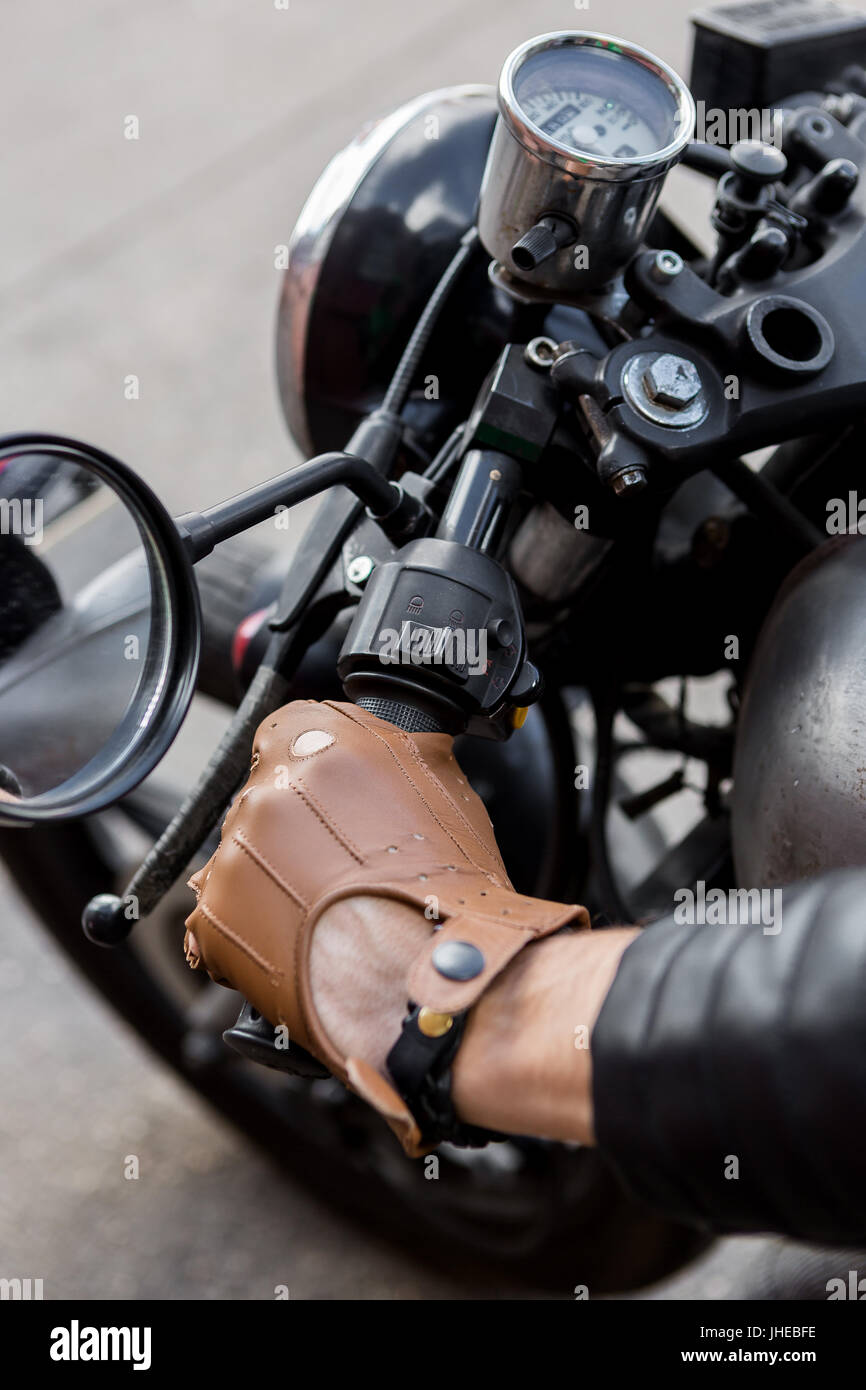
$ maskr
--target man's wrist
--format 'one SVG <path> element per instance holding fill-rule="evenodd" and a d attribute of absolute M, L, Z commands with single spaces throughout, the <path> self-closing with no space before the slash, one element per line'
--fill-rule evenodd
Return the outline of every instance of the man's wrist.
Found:
<path fill-rule="evenodd" d="M 511 963 L 472 1009 L 460 1049 L 452 1067 L 452 1094 L 457 1114 L 464 1122 L 495 1130 L 584 1143 L 593 1143 L 591 1033 L 624 951 L 638 933 L 637 927 L 592 932 L 567 932 L 529 945 Z"/>

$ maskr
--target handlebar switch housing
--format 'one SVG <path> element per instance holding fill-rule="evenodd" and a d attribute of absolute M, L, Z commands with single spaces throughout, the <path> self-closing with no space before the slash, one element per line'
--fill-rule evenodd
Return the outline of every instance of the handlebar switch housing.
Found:
<path fill-rule="evenodd" d="M 501 564 L 489 554 L 451 540 L 430 536 L 403 547 L 392 560 L 377 567 L 368 582 L 338 659 L 338 673 L 351 700 L 403 702 L 451 734 L 467 732 L 504 740 L 520 722 L 513 714 L 541 695 L 541 678 L 527 658 L 523 620 L 515 584 Z"/>

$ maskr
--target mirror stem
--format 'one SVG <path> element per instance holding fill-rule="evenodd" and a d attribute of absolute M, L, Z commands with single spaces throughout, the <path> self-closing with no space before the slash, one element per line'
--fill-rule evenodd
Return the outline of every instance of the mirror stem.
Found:
<path fill-rule="evenodd" d="M 351 453 L 327 453 L 201 512 L 190 512 L 176 519 L 176 524 L 193 564 L 210 554 L 216 545 L 275 514 L 279 510 L 304 501 L 337 484 L 345 485 L 366 505 L 370 516 L 381 525 L 389 538 L 402 540 L 412 534 L 427 517 L 427 510 L 419 500 L 406 494 L 397 483 L 388 481 L 371 463 Z"/>

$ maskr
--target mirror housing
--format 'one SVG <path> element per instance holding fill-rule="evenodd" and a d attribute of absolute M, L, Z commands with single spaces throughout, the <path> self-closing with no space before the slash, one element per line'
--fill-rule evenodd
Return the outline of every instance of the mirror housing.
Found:
<path fill-rule="evenodd" d="M 82 470 L 110 490 L 132 519 L 145 559 L 150 585 L 151 605 L 146 651 L 136 687 L 114 731 L 85 764 L 54 786 L 24 798 L 5 791 L 0 802 L 0 825 L 23 826 L 82 817 L 98 812 L 125 796 L 149 774 L 163 757 L 179 730 L 194 694 L 201 643 L 201 621 L 198 591 L 189 557 L 174 521 L 151 489 L 131 468 L 96 447 L 60 436 L 28 433 L 0 437 L 0 480 L 7 465 L 28 456 Z M 7 501 L 2 520 L 7 535 L 11 503 Z M 75 718 L 74 701 L 65 702 L 71 721 Z M 2 634 L 4 596 L 0 593 L 0 630 Z M 50 667 L 42 665 L 43 679 L 50 678 Z"/>

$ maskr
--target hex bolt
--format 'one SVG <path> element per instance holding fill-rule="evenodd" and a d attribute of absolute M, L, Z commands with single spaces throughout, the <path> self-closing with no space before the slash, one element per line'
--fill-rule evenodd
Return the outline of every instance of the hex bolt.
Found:
<path fill-rule="evenodd" d="M 693 402 L 701 391 L 701 380 L 697 367 L 688 359 L 664 352 L 655 358 L 644 371 L 643 384 L 649 398 L 653 401 L 674 410 L 682 410 Z"/>
<path fill-rule="evenodd" d="M 346 575 L 349 581 L 361 587 L 369 578 L 375 566 L 375 562 L 369 555 L 360 555 L 353 558 L 346 567 Z"/>

